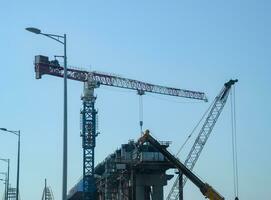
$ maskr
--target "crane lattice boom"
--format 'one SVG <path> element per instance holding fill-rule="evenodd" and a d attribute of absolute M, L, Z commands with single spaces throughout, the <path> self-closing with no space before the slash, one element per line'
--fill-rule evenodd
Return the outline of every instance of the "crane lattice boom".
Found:
<path fill-rule="evenodd" d="M 184 164 L 188 169 L 192 170 L 199 157 L 201 152 L 202 152 L 203 148 L 207 141 L 210 134 L 214 127 L 219 116 L 223 109 L 224 105 L 225 105 L 232 85 L 236 83 L 239 80 L 231 80 L 224 84 L 224 86 L 221 91 L 215 99 L 214 103 L 197 137 L 184 163 Z M 166 199 L 169 200 L 175 200 L 179 199 L 179 177 L 177 177 Z M 188 178 L 184 176 L 182 186 L 184 186 Z"/>
<path fill-rule="evenodd" d="M 131 79 L 125 78 L 118 76 L 94 71 L 90 72 L 85 70 L 68 68 L 67 71 L 67 77 L 70 79 L 79 81 L 83 82 L 87 82 L 90 78 L 94 81 L 99 85 L 103 85 L 116 87 L 130 89 L 145 92 L 155 93 L 160 94 L 181 97 L 195 99 L 207 101 L 207 98 L 205 94 L 206 93 L 194 91 L 162 86 L 148 83 Z M 63 77 L 64 72 L 64 68 L 56 62 L 48 62 L 48 57 L 42 56 L 42 57 L 46 57 L 42 59 L 40 56 L 36 56 L 35 62 L 35 66 L 36 78 L 39 79 L 45 74 L 61 77 Z"/>

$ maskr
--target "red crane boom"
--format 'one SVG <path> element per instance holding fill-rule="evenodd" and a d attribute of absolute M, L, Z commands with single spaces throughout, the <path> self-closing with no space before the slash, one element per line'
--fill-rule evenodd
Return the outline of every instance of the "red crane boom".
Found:
<path fill-rule="evenodd" d="M 94 81 L 99 85 L 103 85 L 116 87 L 130 89 L 145 92 L 155 93 L 160 94 L 188 98 L 202 100 L 207 101 L 207 98 L 205 94 L 206 93 L 194 91 L 162 86 L 139 81 L 131 79 L 125 78 L 119 76 L 92 71 L 88 71 L 79 69 L 67 68 L 67 78 L 78 81 L 85 82 L 90 78 Z M 36 79 L 40 79 L 45 74 L 51 75 L 59 77 L 63 77 L 64 72 L 64 68 L 59 65 L 57 61 L 53 62 L 49 62 L 48 57 L 42 56 L 35 56 L 35 65 Z"/>

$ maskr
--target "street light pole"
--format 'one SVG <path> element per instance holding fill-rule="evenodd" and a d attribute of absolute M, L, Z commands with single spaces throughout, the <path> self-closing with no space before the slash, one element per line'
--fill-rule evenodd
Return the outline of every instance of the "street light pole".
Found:
<path fill-rule="evenodd" d="M 16 200 L 19 200 L 19 196 L 18 198 L 19 192 L 19 185 L 20 169 L 20 129 L 18 132 L 18 149 L 17 164 L 17 175 L 16 190 Z"/>
<path fill-rule="evenodd" d="M 40 34 L 50 38 L 64 45 L 64 57 L 63 55 L 64 61 L 64 75 L 63 73 L 64 79 L 64 99 L 63 106 L 64 104 L 63 113 L 63 166 L 62 185 L 62 200 L 67 200 L 67 151 L 68 147 L 67 145 L 68 141 L 67 132 L 68 132 L 67 125 L 67 63 L 66 44 L 66 34 L 62 35 L 61 35 L 42 33 L 41 30 L 33 27 L 28 27 L 30 28 L 26 28 L 26 30 L 36 34 Z M 63 40 L 62 42 L 60 39 L 60 38 Z"/>
<path fill-rule="evenodd" d="M 66 200 L 67 198 L 67 65 L 66 46 L 66 34 L 64 34 L 64 106 L 63 111 L 64 109 L 63 129 L 63 174 L 62 179 L 63 177 L 62 183 L 63 181 L 62 188 L 62 200 Z"/>
<path fill-rule="evenodd" d="M 19 200 L 19 184 L 20 168 L 20 130 L 16 131 L 9 130 L 5 128 L 0 128 L 0 130 L 7 132 L 12 133 L 18 136 L 18 145 L 17 160 L 17 174 L 16 189 L 16 200 Z"/>

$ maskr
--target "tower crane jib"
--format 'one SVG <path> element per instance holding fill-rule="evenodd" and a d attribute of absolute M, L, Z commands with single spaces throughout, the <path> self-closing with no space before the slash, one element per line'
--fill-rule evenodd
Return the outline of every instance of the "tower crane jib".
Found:
<path fill-rule="evenodd" d="M 103 85 L 108 86 L 121 88 L 134 90 L 144 92 L 155 93 L 159 94 L 179 97 L 195 99 L 200 100 L 207 101 L 207 97 L 206 97 L 205 93 L 201 92 L 188 90 L 162 86 L 160 85 L 152 84 L 132 79 L 126 78 L 121 77 L 116 75 L 111 75 L 104 73 L 92 71 L 93 72 L 72 68 L 67 68 L 67 75 L 68 79 L 84 82 L 88 82 L 89 76 L 93 80 L 99 85 Z M 54 61 L 49 61 L 48 57 L 39 55 L 35 57 L 35 65 L 36 79 L 40 79 L 45 74 L 59 77 L 63 77 L 64 72 L 64 68 Z"/>

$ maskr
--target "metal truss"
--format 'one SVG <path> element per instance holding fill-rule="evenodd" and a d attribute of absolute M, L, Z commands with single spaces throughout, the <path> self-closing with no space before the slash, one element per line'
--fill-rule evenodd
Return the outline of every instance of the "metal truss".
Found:
<path fill-rule="evenodd" d="M 67 77 L 70 79 L 83 82 L 86 82 L 90 75 L 98 84 L 103 85 L 129 89 L 145 92 L 155 93 L 160 94 L 195 99 L 207 101 L 207 98 L 205 94 L 206 93 L 194 91 L 162 86 L 139 81 L 131 79 L 125 78 L 115 75 L 108 74 L 100 72 L 94 72 L 96 71 L 91 72 L 84 70 L 68 68 L 67 71 Z M 63 67 L 56 65 L 48 63 L 35 63 L 36 78 L 39 79 L 45 74 L 53 75 L 54 76 L 63 77 L 64 71 Z"/>
<path fill-rule="evenodd" d="M 195 141 L 184 163 L 184 164 L 188 169 L 192 170 L 200 155 L 210 135 L 216 123 L 216 122 L 220 115 L 227 100 L 231 86 L 238 80 L 230 80 L 229 82 L 225 83 L 223 88 L 219 94 L 215 99 L 213 106 L 212 106 L 208 115 Z M 179 199 L 179 176 L 178 176 L 175 181 L 166 199 L 167 200 L 175 200 Z M 183 177 L 183 181 L 182 186 L 184 187 L 185 184 L 187 180 L 187 177 Z"/>
<path fill-rule="evenodd" d="M 95 198 L 94 191 L 95 193 L 94 165 L 94 151 L 96 144 L 96 116 L 97 112 L 94 107 L 95 101 L 95 97 L 94 97 L 90 99 L 82 97 L 83 103 L 83 109 L 81 110 L 82 122 L 82 130 L 81 130 L 83 153 L 83 199 L 86 200 L 94 200 Z"/>

